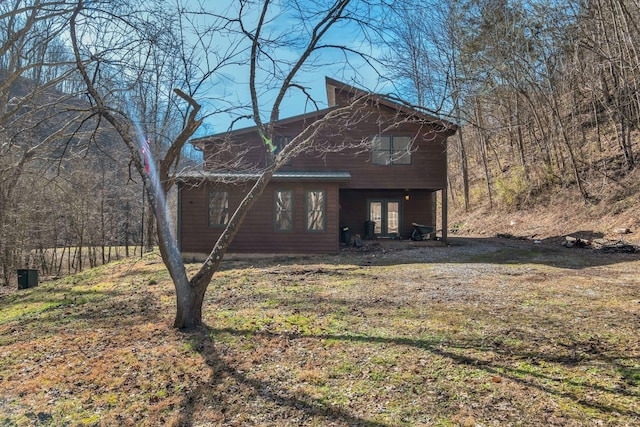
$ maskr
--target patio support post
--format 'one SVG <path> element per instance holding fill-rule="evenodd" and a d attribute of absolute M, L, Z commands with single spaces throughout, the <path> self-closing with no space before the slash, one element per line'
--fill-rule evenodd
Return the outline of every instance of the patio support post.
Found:
<path fill-rule="evenodd" d="M 441 189 L 442 203 L 441 202 L 442 208 L 442 213 L 441 217 L 442 221 L 442 240 L 444 244 L 447 244 L 448 219 L 447 217 L 448 203 L 447 188 L 446 186 Z"/>

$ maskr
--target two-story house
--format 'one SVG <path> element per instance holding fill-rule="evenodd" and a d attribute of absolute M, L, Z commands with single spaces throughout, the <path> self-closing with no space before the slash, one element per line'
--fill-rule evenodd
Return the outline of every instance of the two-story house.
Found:
<path fill-rule="evenodd" d="M 446 240 L 447 218 L 447 138 L 458 130 L 453 124 L 407 107 L 382 96 L 368 95 L 365 107 L 360 107 L 357 116 L 325 129 L 317 135 L 312 148 L 299 154 L 275 173 L 266 189 L 247 214 L 228 251 L 239 253 L 336 253 L 349 237 L 359 233 L 362 238 L 410 238 L 414 222 L 436 228 L 437 193 L 441 195 L 440 224 L 442 239 Z M 184 174 L 179 183 L 178 224 L 179 243 L 183 254 L 209 253 L 233 212 L 257 177 L 258 173 L 271 159 L 255 126 L 196 139 L 191 142 L 204 152 L 204 172 Z M 273 150 L 279 150 L 311 123 L 324 118 L 330 110 L 349 104 L 354 98 L 364 95 L 364 91 L 328 78 L 326 84 L 329 108 L 315 112 L 280 120 L 275 124 Z"/>

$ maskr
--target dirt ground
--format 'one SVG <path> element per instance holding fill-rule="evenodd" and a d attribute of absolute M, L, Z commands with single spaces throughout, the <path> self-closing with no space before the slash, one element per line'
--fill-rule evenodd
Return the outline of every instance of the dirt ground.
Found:
<path fill-rule="evenodd" d="M 465 235 L 452 233 L 449 242 L 367 241 L 362 248 L 344 248 L 338 256 L 228 258 L 207 291 L 203 329 L 189 333 L 173 330 L 174 293 L 171 281 L 157 254 L 126 260 L 33 288 L 0 296 L 0 425 L 284 426 L 527 426 L 640 425 L 640 280 L 640 254 L 602 252 L 594 246 L 567 248 L 560 244 L 563 237 L 541 239 L 511 235 Z"/>

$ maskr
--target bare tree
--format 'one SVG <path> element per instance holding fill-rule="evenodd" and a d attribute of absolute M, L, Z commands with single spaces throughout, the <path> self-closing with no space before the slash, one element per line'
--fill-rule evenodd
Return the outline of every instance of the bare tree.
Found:
<path fill-rule="evenodd" d="M 59 93 L 55 88 L 72 75 L 75 68 L 71 59 L 58 49 L 71 10 L 67 1 L 42 0 L 4 2 L 0 3 L 0 264 L 2 268 L 1 281 L 7 283 L 22 251 L 17 233 L 22 225 L 22 217 L 17 210 L 21 204 L 23 178 L 35 170 L 29 169 L 29 165 L 50 155 L 55 149 L 55 142 L 63 139 L 63 135 L 71 129 L 78 118 L 78 112 L 57 110 L 54 106 L 68 101 L 73 95 Z"/>
<path fill-rule="evenodd" d="M 247 61 L 249 65 L 247 76 L 251 102 L 249 114 L 257 126 L 265 151 L 271 152 L 274 125 L 286 95 L 292 90 L 307 91 L 297 81 L 300 72 L 308 65 L 318 61 L 320 50 L 339 50 L 346 54 L 359 54 L 354 48 L 344 45 L 324 42 L 332 28 L 348 20 L 355 25 L 368 25 L 364 15 L 372 12 L 370 4 L 346 0 L 300 4 L 296 1 L 284 2 L 266 1 L 259 5 L 241 0 L 222 10 L 198 10 L 190 13 L 183 9 L 175 11 L 176 22 L 170 27 L 165 20 L 161 27 L 153 9 L 138 13 L 132 2 L 78 2 L 70 21 L 70 34 L 77 66 L 94 104 L 93 110 L 107 120 L 119 134 L 129 149 L 132 160 L 145 186 L 151 208 L 155 216 L 160 252 L 173 280 L 176 291 L 177 314 L 174 325 L 179 328 L 192 328 L 201 324 L 203 299 L 212 276 L 218 268 L 245 215 L 256 199 L 264 190 L 276 170 L 293 156 L 312 146 L 316 135 L 328 124 L 352 114 L 354 106 L 334 109 L 305 129 L 263 170 L 236 210 L 201 268 L 191 279 L 187 277 L 165 203 L 165 195 L 174 183 L 176 165 L 184 145 L 202 124 L 201 105 L 195 100 L 199 92 L 226 68 Z M 174 87 L 168 102 L 180 104 L 183 118 L 179 131 L 170 137 L 159 162 L 158 174 L 153 173 L 141 143 L 147 138 L 140 133 L 135 117 L 123 107 L 123 98 L 114 88 L 130 90 L 150 65 L 153 51 L 164 48 L 173 41 L 177 41 L 178 54 L 182 61 L 183 82 L 173 81 Z M 291 38 L 292 28 L 277 30 L 271 25 L 285 10 L 290 10 L 297 21 L 295 37 Z M 130 82 L 129 88 L 113 81 L 106 82 L 101 78 L 110 67 Z M 102 36 L 107 37 L 108 50 L 86 41 L 102 38 L 86 33 L 97 28 L 108 29 Z M 232 43 L 221 52 L 210 40 L 224 34 Z M 296 56 L 293 60 L 279 60 L 283 47 L 295 48 Z M 184 37 L 185 26 L 189 21 L 195 38 L 191 41 Z M 192 24 L 204 16 L 209 24 L 204 28 Z M 196 63 L 194 59 L 198 54 L 203 61 Z"/>
<path fill-rule="evenodd" d="M 466 2 L 457 0 L 449 2 L 436 2 L 410 1 L 398 6 L 396 15 L 389 29 L 391 36 L 384 41 L 390 52 L 384 64 L 389 68 L 401 94 L 405 97 L 413 98 L 420 105 L 428 108 L 444 117 L 449 117 L 456 123 L 464 123 L 471 117 L 464 107 L 465 99 L 468 95 L 472 78 L 466 64 L 462 61 L 463 37 L 463 7 Z M 465 210 L 470 209 L 468 156 L 464 128 L 459 128 L 456 134 L 456 146 L 452 147 L 458 155 Z"/>

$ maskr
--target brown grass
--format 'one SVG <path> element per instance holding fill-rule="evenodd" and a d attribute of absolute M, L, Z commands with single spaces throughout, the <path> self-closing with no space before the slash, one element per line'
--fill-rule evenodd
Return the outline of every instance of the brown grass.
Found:
<path fill-rule="evenodd" d="M 630 255 L 606 255 L 583 249 L 572 249 L 511 239 L 454 239 L 451 247 L 401 247 L 369 246 L 360 252 L 345 252 L 338 257 L 228 261 L 209 287 L 205 318 L 206 326 L 191 334 L 172 330 L 173 290 L 163 267 L 155 254 L 139 260 L 126 260 L 34 288 L 1 295 L 0 322 L 0 425 L 275 425 L 336 426 L 455 425 L 636 425 L 640 423 L 640 298 L 639 257 Z"/>

